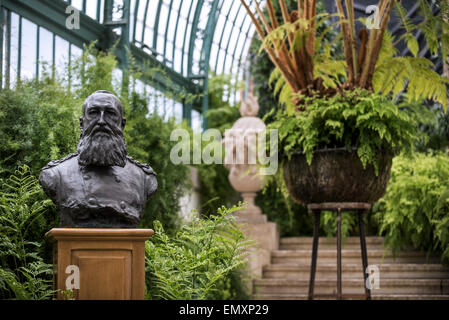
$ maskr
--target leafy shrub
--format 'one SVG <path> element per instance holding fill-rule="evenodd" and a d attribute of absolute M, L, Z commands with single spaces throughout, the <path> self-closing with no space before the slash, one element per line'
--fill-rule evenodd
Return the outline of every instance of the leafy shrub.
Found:
<path fill-rule="evenodd" d="M 438 252 L 443 253 L 442 257 L 444 262 L 449 263 L 449 191 L 448 187 L 449 175 L 449 156 L 445 153 L 437 153 L 433 154 L 417 154 L 412 157 L 399 156 L 393 160 L 392 177 L 385 196 L 375 205 L 376 217 L 379 223 L 380 234 L 385 235 L 386 243 L 395 250 L 411 245 L 418 249 L 425 250 L 429 252 Z"/>
<path fill-rule="evenodd" d="M 140 224 L 142 228 L 153 228 L 152 220 L 157 220 L 162 221 L 167 230 L 171 233 L 177 230 L 179 222 L 178 214 L 179 210 L 179 200 L 184 194 L 190 184 L 188 177 L 188 166 L 182 164 L 176 165 L 171 162 L 170 157 L 171 148 L 177 143 L 170 140 L 171 132 L 182 125 L 176 124 L 173 118 L 165 122 L 158 114 L 148 115 L 147 100 L 144 96 L 132 93 L 127 106 L 128 112 L 125 134 L 129 153 L 136 159 L 142 162 L 150 164 L 157 174 L 158 186 L 158 190 L 146 206 L 143 218 Z"/>
<path fill-rule="evenodd" d="M 200 193 L 201 199 L 201 210 L 206 215 L 210 214 L 215 212 L 217 206 L 229 206 L 239 201 L 239 195 L 233 188 L 230 183 L 228 178 L 229 172 L 222 164 L 216 164 L 206 165 L 204 164 L 197 166 L 201 187 Z"/>
<path fill-rule="evenodd" d="M 195 216 L 190 224 L 184 225 L 174 237 L 169 237 L 165 232 L 160 222 L 155 221 L 155 234 L 146 244 L 146 265 L 148 292 L 147 296 L 151 299 L 169 299 L 182 300 L 247 298 L 240 296 L 235 296 L 236 293 L 245 293 L 241 289 L 229 288 L 233 278 L 245 264 L 245 256 L 244 251 L 249 244 L 240 229 L 234 224 L 233 218 L 229 215 L 243 208 L 235 206 L 230 209 L 223 207 L 219 209 L 217 215 L 212 215 L 204 220 Z M 241 285 L 240 281 L 236 283 Z"/>
<path fill-rule="evenodd" d="M 425 133 L 428 139 L 420 142 L 417 147 L 417 150 L 421 152 L 425 152 L 429 150 L 444 150 L 449 147 L 449 113 L 444 111 L 442 107 L 438 107 L 433 109 L 433 117 L 424 122 L 421 126 L 421 130 Z"/>
<path fill-rule="evenodd" d="M 208 124 L 208 128 L 220 130 L 222 137 L 226 130 L 230 129 L 238 118 L 240 117 L 239 104 L 231 104 L 230 96 L 238 91 L 238 83 L 232 85 L 232 75 L 225 75 L 227 74 L 217 75 L 210 73 L 209 78 L 208 96 L 209 98 L 209 109 L 205 115 Z M 238 194 L 232 187 L 228 179 L 229 171 L 221 164 L 202 164 L 194 166 L 198 169 L 199 182 L 201 186 L 200 190 L 201 212 L 207 215 L 215 213 L 217 207 L 226 206 L 230 206 L 238 202 L 239 198 Z M 202 141 L 202 150 L 210 143 Z M 225 146 L 221 146 L 223 158 L 224 159 Z M 195 135 L 191 130 L 191 136 Z"/>
<path fill-rule="evenodd" d="M 51 204 L 51 200 L 44 200 L 43 193 L 37 179 L 31 175 L 28 167 L 24 166 L 17 169 L 15 173 L 2 186 L 3 192 L 0 192 L 0 299 L 49 299 L 53 293 L 52 289 L 52 266 L 43 262 L 40 251 L 41 247 L 40 242 L 46 230 L 45 216 L 47 209 Z"/>
<path fill-rule="evenodd" d="M 51 160 L 60 158 L 76 150 L 76 145 L 80 134 L 79 125 L 79 115 L 81 111 L 82 102 L 78 100 L 59 83 L 49 79 L 45 79 L 40 82 L 32 82 L 22 83 L 12 90 L 8 89 L 0 90 L 0 134 L 2 138 L 0 149 L 2 156 L 0 160 L 0 177 L 6 178 L 14 172 L 18 166 L 26 165 L 30 167 L 33 173 L 37 174 L 45 164 Z"/>

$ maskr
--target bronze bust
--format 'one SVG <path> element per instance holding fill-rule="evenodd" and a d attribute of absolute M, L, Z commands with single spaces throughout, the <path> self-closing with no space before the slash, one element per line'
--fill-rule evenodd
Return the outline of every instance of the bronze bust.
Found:
<path fill-rule="evenodd" d="M 76 153 L 70 155 L 60 160 L 53 161 L 43 168 L 39 179 L 46 193 L 60 209 L 60 227 L 71 228 L 134 228 L 138 225 L 147 200 L 157 191 L 157 181 L 155 172 L 147 164 L 142 164 L 128 156 L 123 131 L 127 120 L 123 116 L 123 108 L 119 99 L 112 93 L 102 90 L 94 93 L 85 100 L 80 121 L 82 132 Z"/>

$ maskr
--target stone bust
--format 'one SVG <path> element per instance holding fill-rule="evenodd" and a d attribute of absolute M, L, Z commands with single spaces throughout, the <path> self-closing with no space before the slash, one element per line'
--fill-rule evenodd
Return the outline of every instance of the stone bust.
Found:
<path fill-rule="evenodd" d="M 136 228 L 139 222 L 147 200 L 157 191 L 157 182 L 156 175 L 150 166 L 140 163 L 128 156 L 123 131 L 126 123 L 121 102 L 114 94 L 104 90 L 93 93 L 85 100 L 80 121 L 82 132 L 76 153 L 70 155 L 60 160 L 53 161 L 43 168 L 39 178 L 45 192 L 53 201 L 57 205 L 60 212 L 60 227 L 71 228 Z"/>

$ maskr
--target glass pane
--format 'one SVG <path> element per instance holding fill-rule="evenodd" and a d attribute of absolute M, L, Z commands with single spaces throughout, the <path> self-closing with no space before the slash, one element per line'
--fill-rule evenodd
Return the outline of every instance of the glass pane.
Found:
<path fill-rule="evenodd" d="M 113 11 L 112 18 L 114 21 L 118 21 L 118 20 L 122 19 L 123 14 L 122 10 L 116 10 L 116 8 L 122 8 L 124 5 L 124 0 L 113 0 L 114 2 L 114 7 Z"/>
<path fill-rule="evenodd" d="M 210 61 L 210 65 L 213 71 L 215 71 L 215 67 L 217 63 L 218 55 L 218 45 L 214 43 L 215 44 L 212 44 L 211 50 Z"/>
<path fill-rule="evenodd" d="M 117 68 L 116 67 L 113 71 L 113 78 L 112 80 L 114 89 L 115 88 L 120 88 L 121 86 L 123 74 L 123 71 L 121 69 Z"/>
<path fill-rule="evenodd" d="M 144 40 L 143 42 L 150 48 L 154 47 L 153 46 L 153 30 L 151 28 L 147 27 L 145 30 Z"/>
<path fill-rule="evenodd" d="M 195 110 L 192 110 L 192 129 L 196 132 L 201 132 L 202 130 L 202 118 L 199 112 Z"/>
<path fill-rule="evenodd" d="M 53 61 L 52 62 L 53 56 L 53 34 L 49 31 L 46 29 L 42 27 L 40 27 L 39 46 L 39 68 L 40 70 L 47 69 L 52 65 Z"/>
<path fill-rule="evenodd" d="M 14 85 L 17 77 L 18 63 L 18 53 L 19 37 L 18 32 L 19 34 L 19 17 L 16 13 L 11 13 L 11 30 L 10 53 L 10 81 L 11 87 Z"/>
<path fill-rule="evenodd" d="M 180 123 L 182 122 L 182 115 L 183 107 L 181 103 L 175 103 L 174 106 L 174 116 L 177 122 Z"/>
<path fill-rule="evenodd" d="M 96 19 L 97 11 L 97 1 L 95 0 L 88 0 L 90 1 L 86 1 L 86 14 L 93 19 Z"/>
<path fill-rule="evenodd" d="M 1 49 L 3 53 L 2 70 L 2 85 L 4 89 L 5 87 L 5 80 L 7 72 L 6 67 L 7 62 L 6 57 L 6 40 L 5 42 L 6 36 L 6 32 L 7 28 L 5 26 L 3 29 L 3 45 L 2 49 Z M 6 14 L 7 11 L 2 9 L 1 12 L 1 14 Z"/>
<path fill-rule="evenodd" d="M 173 64 L 173 59 L 172 55 L 173 51 L 173 44 L 171 42 L 167 41 L 166 44 L 166 53 L 165 55 L 167 60 L 171 62 L 171 67 Z"/>
<path fill-rule="evenodd" d="M 70 55 L 71 66 L 73 67 L 81 56 L 82 56 L 83 52 L 84 51 L 80 48 L 72 44 L 71 45 L 71 57 Z M 74 73 L 76 74 L 71 74 L 71 80 L 72 86 L 77 87 L 77 86 L 81 85 L 81 80 L 78 73 Z"/>
<path fill-rule="evenodd" d="M 58 36 L 55 36 L 55 64 L 56 72 L 58 75 L 62 75 L 66 72 L 69 60 L 69 42 L 65 40 Z"/>
<path fill-rule="evenodd" d="M 104 0 L 100 0 L 100 15 L 99 20 L 102 24 L 103 21 L 104 7 Z"/>
<path fill-rule="evenodd" d="M 172 10 L 179 12 L 177 11 L 179 11 L 183 1 L 181 0 L 171 0 L 172 2 Z M 187 1 L 186 1 L 184 2 L 189 2 Z"/>
<path fill-rule="evenodd" d="M 236 23 L 235 21 L 236 26 L 240 27 L 242 24 L 245 17 L 248 16 L 246 10 L 241 6 L 237 16 Z"/>
<path fill-rule="evenodd" d="M 82 0 L 72 0 L 71 2 L 71 6 L 75 7 L 76 8 L 81 11 L 82 9 Z M 88 1 L 90 2 L 93 0 Z"/>
<path fill-rule="evenodd" d="M 190 18 L 188 17 L 191 4 L 192 4 L 191 1 L 182 1 L 181 13 L 182 14 L 180 15 L 186 19 Z"/>
<path fill-rule="evenodd" d="M 137 19 L 141 21 L 144 21 L 145 5 L 148 0 L 142 0 L 139 2 L 139 6 L 136 13 L 134 14 L 137 14 Z"/>
<path fill-rule="evenodd" d="M 159 1 L 157 0 L 149 0 L 150 2 L 148 6 L 148 9 L 146 19 L 146 25 L 152 28 L 156 27 L 155 26 L 156 17 L 158 4 Z"/>
<path fill-rule="evenodd" d="M 174 70 L 178 72 L 178 73 L 182 73 L 182 51 L 178 49 L 176 49 L 174 59 Z"/>
<path fill-rule="evenodd" d="M 179 20 L 178 24 L 178 28 L 175 36 L 176 38 L 176 45 L 178 48 L 182 48 L 184 39 L 184 34 L 186 31 L 187 22 L 186 21 L 183 17 L 180 17 Z"/>
<path fill-rule="evenodd" d="M 230 37 L 228 45 L 228 50 L 227 48 L 228 53 L 232 55 L 234 51 L 235 47 L 239 40 L 240 41 L 242 40 L 240 39 L 239 39 L 240 31 L 238 28 L 234 27 L 233 27 L 231 36 Z"/>
<path fill-rule="evenodd" d="M 170 18 L 168 26 L 167 34 L 167 38 L 171 41 L 173 42 L 175 34 L 175 29 L 177 21 L 178 16 L 178 12 L 173 10 L 170 14 Z M 180 30 L 182 30 L 181 28 Z"/>
<path fill-rule="evenodd" d="M 129 38 L 132 42 L 133 38 L 134 23 L 134 19 L 135 11 L 134 13 L 135 8 L 135 4 L 136 0 L 131 0 L 130 3 L 130 19 L 129 23 L 130 25 L 129 32 L 130 30 Z"/>
<path fill-rule="evenodd" d="M 37 27 L 35 24 L 24 18 L 22 18 L 22 35 L 21 44 L 22 48 L 21 53 L 21 79 L 30 79 L 34 78 L 36 73 L 37 37 Z"/>
<path fill-rule="evenodd" d="M 214 38 L 214 42 L 218 44 L 219 44 L 220 40 L 223 36 L 224 28 L 226 20 L 224 16 L 220 16 L 215 30 Z"/>
<path fill-rule="evenodd" d="M 145 84 L 140 80 L 136 80 L 135 87 L 135 91 L 140 94 L 143 95 L 145 94 Z"/>

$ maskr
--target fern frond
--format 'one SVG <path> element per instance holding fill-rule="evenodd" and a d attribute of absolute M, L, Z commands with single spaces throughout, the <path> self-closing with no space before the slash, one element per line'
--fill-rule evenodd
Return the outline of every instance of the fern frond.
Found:
<path fill-rule="evenodd" d="M 433 65 L 431 61 L 425 58 L 407 57 L 394 57 L 392 58 L 384 58 L 381 64 L 377 66 L 373 79 L 373 83 L 374 91 L 383 95 L 390 94 L 397 95 L 407 88 L 409 98 L 409 102 L 427 99 L 440 103 L 446 112 L 448 103 L 447 96 L 447 90 L 446 85 L 449 84 L 449 80 L 432 70 Z"/>

